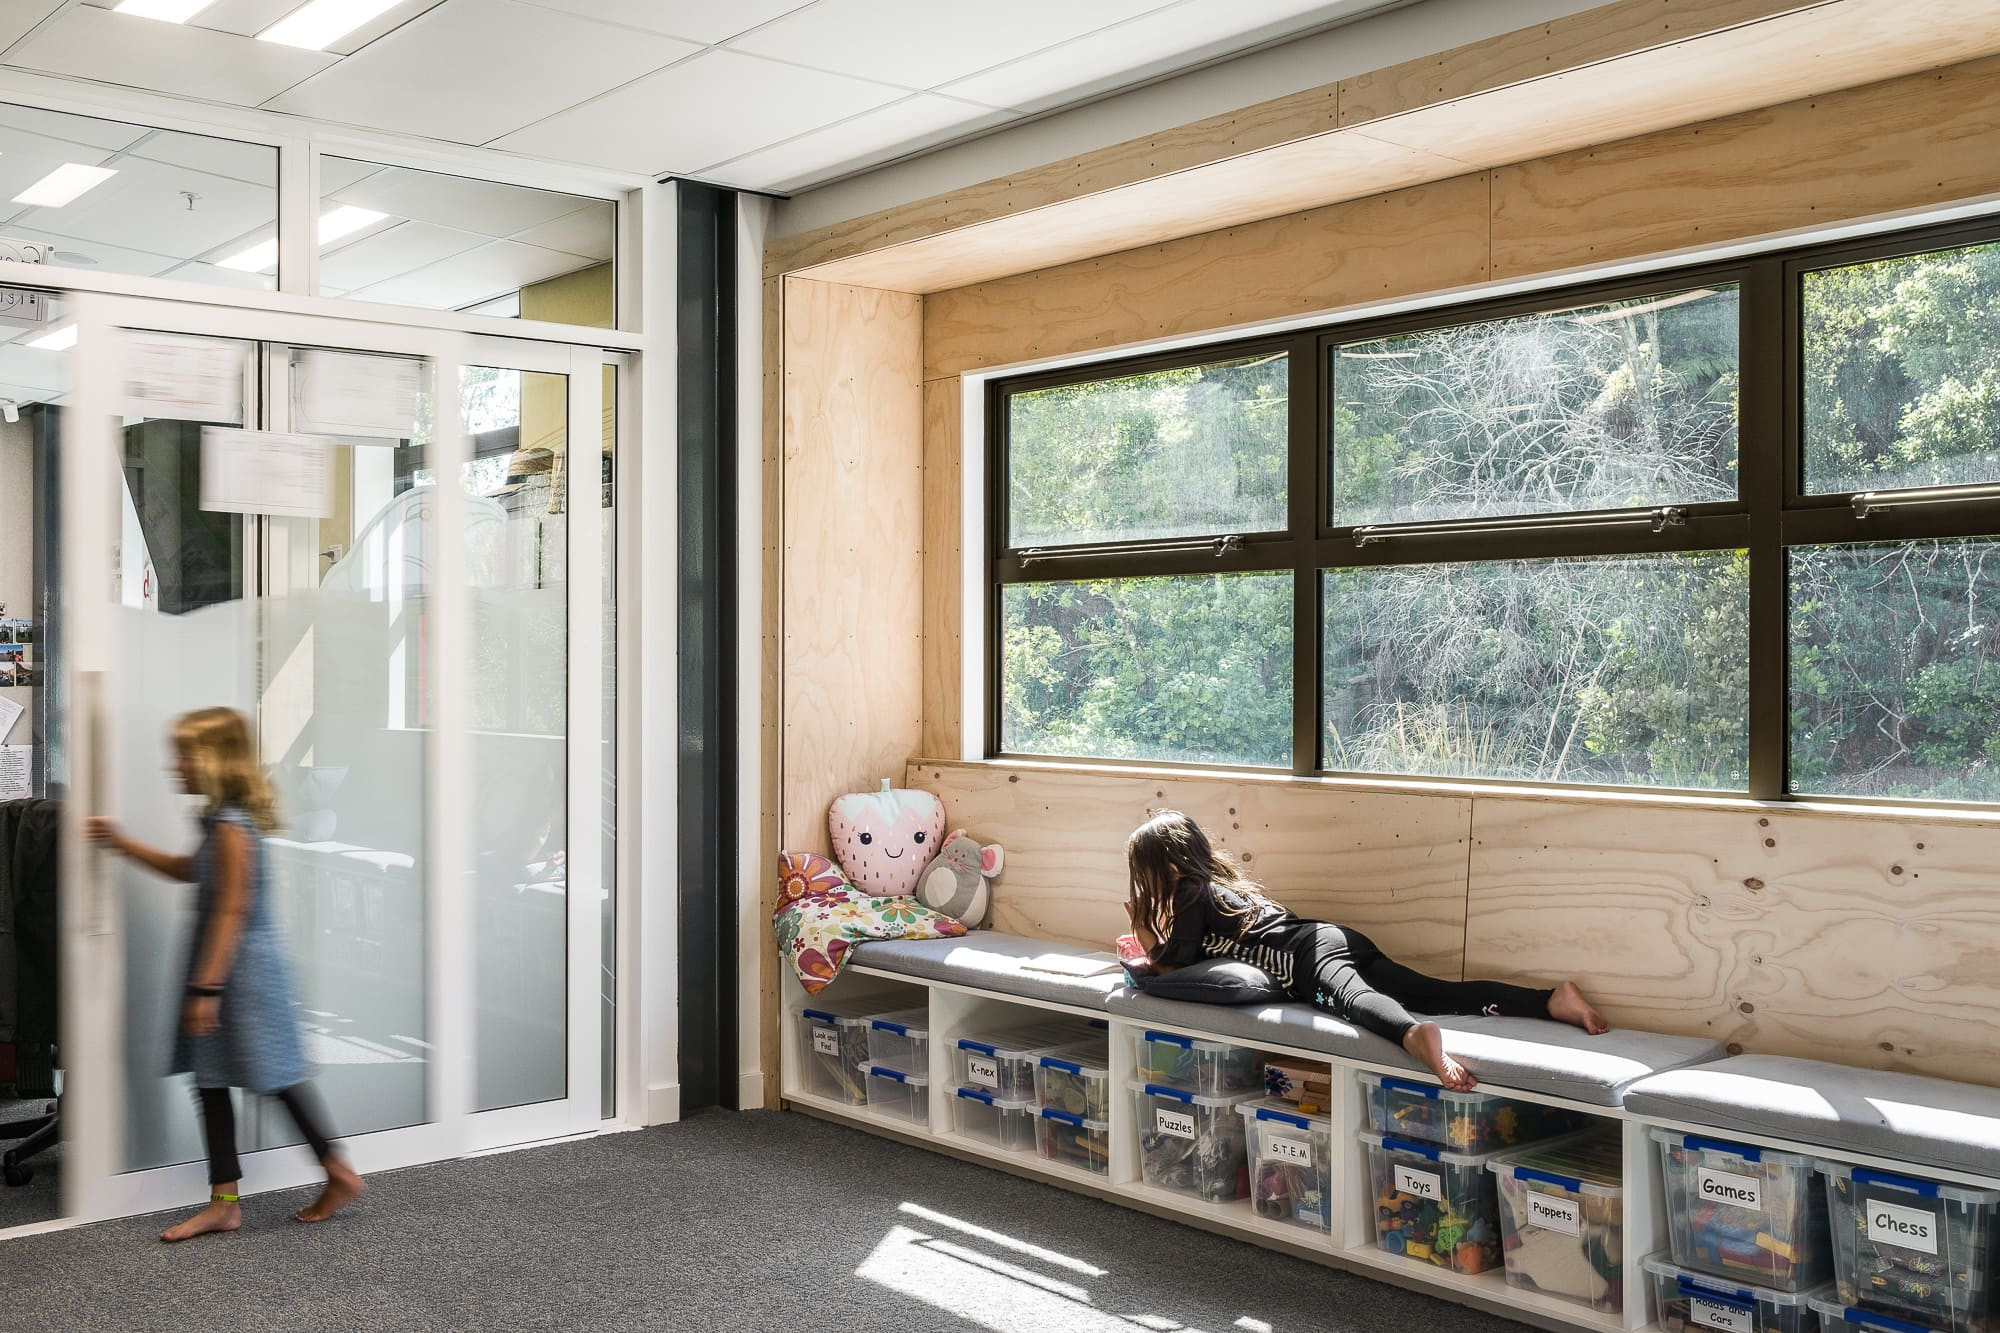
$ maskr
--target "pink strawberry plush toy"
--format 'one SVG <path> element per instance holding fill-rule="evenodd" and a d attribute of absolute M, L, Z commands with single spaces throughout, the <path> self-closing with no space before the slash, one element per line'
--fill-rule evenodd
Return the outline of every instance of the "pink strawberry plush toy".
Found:
<path fill-rule="evenodd" d="M 908 896 L 914 894 L 919 878 L 943 843 L 945 815 L 942 803 L 934 794 L 918 790 L 892 789 L 885 778 L 878 792 L 845 794 L 833 802 L 828 818 L 834 854 L 851 885 L 870 896 Z"/>

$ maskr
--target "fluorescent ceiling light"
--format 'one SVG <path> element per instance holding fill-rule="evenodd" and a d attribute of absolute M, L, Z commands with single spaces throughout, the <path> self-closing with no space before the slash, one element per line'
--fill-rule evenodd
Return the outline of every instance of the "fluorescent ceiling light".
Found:
<path fill-rule="evenodd" d="M 117 12 L 174 23 L 184 23 L 211 5 L 215 0 L 123 0 L 113 8 Z"/>
<path fill-rule="evenodd" d="M 116 174 L 116 170 L 67 162 L 12 199 L 14 203 L 46 207 L 62 207 Z"/>
<path fill-rule="evenodd" d="M 388 214 L 352 205 L 341 205 L 322 214 L 318 221 L 319 242 L 322 248 L 387 218 Z M 237 253 L 215 262 L 218 267 L 243 272 L 261 272 L 273 269 L 278 262 L 278 241 L 272 238 L 259 242 Z"/>
<path fill-rule="evenodd" d="M 59 327 L 34 339 L 27 340 L 24 345 L 31 348 L 53 351 L 68 350 L 78 342 L 78 326 L 73 322 Z"/>
<path fill-rule="evenodd" d="M 318 223 L 318 240 L 322 248 L 385 219 L 388 214 L 356 206 L 343 204 L 322 214 Z"/>
<path fill-rule="evenodd" d="M 310 0 L 258 35 L 259 40 L 319 51 L 401 2 L 401 0 Z"/>

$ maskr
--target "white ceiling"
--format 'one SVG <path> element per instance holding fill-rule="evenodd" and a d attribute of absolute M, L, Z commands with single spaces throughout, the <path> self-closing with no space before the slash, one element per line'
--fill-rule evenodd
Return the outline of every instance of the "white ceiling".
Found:
<path fill-rule="evenodd" d="M 646 175 L 686 175 L 749 189 L 791 192 L 1091 97 L 1402 2 L 1398 0 L 726 0 L 405 0 L 323 54 L 253 40 L 300 0 L 218 0 L 184 26 L 110 12 L 117 0 L 0 0 L 0 65 L 291 114 L 342 125 L 439 139 Z"/>

